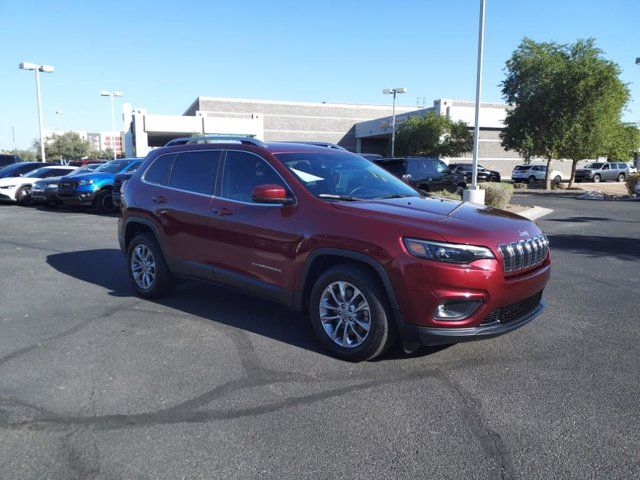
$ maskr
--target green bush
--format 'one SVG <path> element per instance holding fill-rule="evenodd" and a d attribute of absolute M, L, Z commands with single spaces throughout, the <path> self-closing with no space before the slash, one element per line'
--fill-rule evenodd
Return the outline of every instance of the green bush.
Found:
<path fill-rule="evenodd" d="M 445 190 L 441 190 L 443 191 L 430 192 L 430 195 L 444 198 L 456 200 L 460 201 L 462 198 L 460 194 L 449 192 L 451 191 Z"/>
<path fill-rule="evenodd" d="M 506 183 L 484 183 L 479 186 L 485 190 L 485 204 L 500 209 L 504 209 L 509 203 L 514 190 L 513 185 Z"/>
<path fill-rule="evenodd" d="M 640 179 L 640 175 L 639 173 L 635 173 L 630 175 L 625 178 L 625 182 L 629 195 L 633 195 L 636 193 L 635 190 L 637 183 Z"/>

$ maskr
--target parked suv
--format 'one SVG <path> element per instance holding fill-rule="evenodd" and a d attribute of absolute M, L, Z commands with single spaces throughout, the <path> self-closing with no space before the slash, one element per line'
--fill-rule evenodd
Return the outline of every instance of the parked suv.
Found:
<path fill-rule="evenodd" d="M 477 181 L 482 182 L 490 182 L 494 181 L 499 182 L 501 181 L 501 174 L 497 171 L 487 169 L 480 165 L 478 165 L 477 172 Z M 465 181 L 469 184 L 472 180 L 473 168 L 473 164 L 469 163 L 455 163 L 448 166 L 454 172 L 464 175 Z"/>
<path fill-rule="evenodd" d="M 135 171 L 142 162 L 138 159 L 129 159 L 125 158 L 111 161 L 100 166 L 92 172 L 72 177 L 65 177 L 60 180 L 58 195 L 64 204 L 78 206 L 92 206 L 99 212 L 104 213 L 116 211 L 112 201 L 112 191 L 116 175 L 119 173 Z"/>
<path fill-rule="evenodd" d="M 19 163 L 22 161 L 20 157 L 16 155 L 10 154 L 0 154 L 0 168 L 5 166 L 8 165 Z"/>
<path fill-rule="evenodd" d="M 465 176 L 461 173 L 452 172 L 444 162 L 437 158 L 417 157 L 407 157 L 405 158 L 382 158 L 372 160 L 378 165 L 382 167 L 397 177 L 403 180 L 418 189 L 428 192 L 447 190 L 451 192 L 461 192 L 466 186 Z"/>
<path fill-rule="evenodd" d="M 545 165 L 523 164 L 525 165 L 517 165 L 512 172 L 512 180 L 517 183 L 522 182 L 526 182 L 530 184 L 545 180 L 547 170 L 547 166 Z M 554 183 L 559 183 L 563 180 L 563 176 L 561 172 L 557 170 L 552 170 L 550 174 L 551 181 Z"/>
<path fill-rule="evenodd" d="M 175 277 L 195 278 L 239 288 L 306 312 L 321 343 L 334 354 L 353 361 L 375 358 L 399 338 L 408 352 L 420 345 L 437 345 L 495 337 L 525 325 L 543 311 L 541 296 L 551 271 L 547 238 L 535 223 L 509 212 L 450 200 L 429 198 L 370 161 L 350 152 L 294 143 L 264 143 L 254 139 L 224 139 L 226 143 L 190 144 L 191 139 L 152 151 L 124 187 L 118 233 L 131 284 L 139 296 L 153 298 L 169 293 Z"/>
<path fill-rule="evenodd" d="M 621 182 L 623 182 L 629 173 L 629 164 L 622 162 L 593 162 L 580 169 L 576 169 L 575 176 L 576 182 L 593 182 L 597 183 L 603 181 L 611 180 Z"/>

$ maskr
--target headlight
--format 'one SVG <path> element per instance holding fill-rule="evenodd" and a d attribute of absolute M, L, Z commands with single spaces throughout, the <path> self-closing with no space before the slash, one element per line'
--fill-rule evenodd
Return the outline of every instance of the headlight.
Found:
<path fill-rule="evenodd" d="M 467 264 L 479 259 L 496 258 L 491 250 L 485 247 L 460 244 L 452 244 L 421 240 L 408 238 L 404 238 L 403 241 L 406 248 L 414 256 L 431 260 L 449 263 Z"/>
<path fill-rule="evenodd" d="M 85 180 L 80 180 L 78 183 L 79 186 L 83 186 L 92 185 L 94 182 L 95 181 L 91 179 L 87 179 Z"/>
<path fill-rule="evenodd" d="M 8 185 L 0 186 L 0 189 L 10 189 L 16 187 L 15 183 L 14 185 Z"/>

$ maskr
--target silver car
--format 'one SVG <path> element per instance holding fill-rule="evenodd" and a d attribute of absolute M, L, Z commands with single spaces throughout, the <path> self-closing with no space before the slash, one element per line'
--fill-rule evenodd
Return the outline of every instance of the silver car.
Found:
<path fill-rule="evenodd" d="M 629 166 L 627 163 L 619 162 L 593 162 L 581 169 L 577 169 L 575 175 L 576 182 L 598 182 L 611 180 L 614 181 L 623 182 L 629 174 Z"/>

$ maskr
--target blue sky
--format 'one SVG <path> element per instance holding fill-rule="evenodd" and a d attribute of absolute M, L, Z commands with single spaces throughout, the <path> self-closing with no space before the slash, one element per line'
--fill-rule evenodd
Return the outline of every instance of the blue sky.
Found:
<path fill-rule="evenodd" d="M 11 148 L 11 126 L 15 126 L 17 147 L 26 147 L 37 135 L 37 114 L 33 73 L 18 70 L 20 60 L 55 65 L 56 73 L 43 75 L 42 84 L 45 128 L 57 127 L 55 110 L 63 110 L 62 125 L 66 129 L 110 130 L 109 101 L 98 94 L 103 89 L 124 91 L 126 101 L 158 114 L 181 114 L 198 95 L 286 100 L 364 103 L 383 103 L 389 100 L 380 93 L 383 87 L 405 86 L 410 92 L 401 98 L 402 104 L 415 105 L 417 97 L 426 97 L 428 105 L 436 98 L 474 99 L 477 38 L 478 0 L 368 1 L 242 1 L 138 2 L 134 0 L 102 2 L 0 0 L 0 45 L 0 148 Z M 483 101 L 501 101 L 500 88 L 505 61 L 525 35 L 540 41 L 572 42 L 578 38 L 595 37 L 598 46 L 622 68 L 622 79 L 630 84 L 633 100 L 624 118 L 640 122 L 640 68 L 633 61 L 640 53 L 640 2 L 631 0 L 533 1 L 487 0 Z"/>

